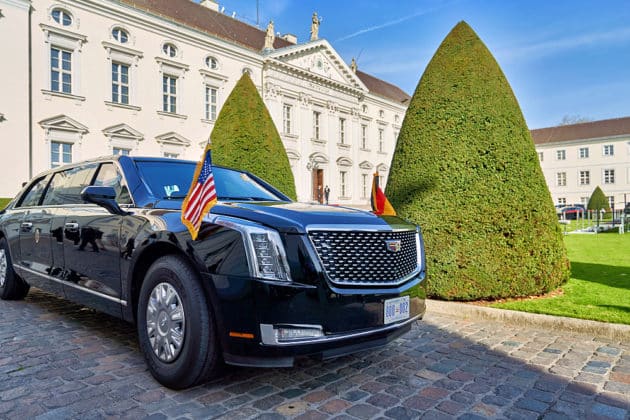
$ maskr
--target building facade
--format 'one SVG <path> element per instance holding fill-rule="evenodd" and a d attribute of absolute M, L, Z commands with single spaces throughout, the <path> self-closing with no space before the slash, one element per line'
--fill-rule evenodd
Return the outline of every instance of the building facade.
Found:
<path fill-rule="evenodd" d="M 0 100 L 0 132 L 2 177 L 0 197 L 12 197 L 23 182 L 42 170 L 86 158 L 114 154 L 125 154 L 198 159 L 224 101 L 244 71 L 250 74 L 271 114 L 286 149 L 295 179 L 299 202 L 317 199 L 319 189 L 330 186 L 330 202 L 346 205 L 368 204 L 372 173 L 379 170 L 385 183 L 393 151 L 409 98 L 401 89 L 348 65 L 325 39 L 318 39 L 317 30 L 308 42 L 300 43 L 292 35 L 276 36 L 272 30 L 264 31 L 222 13 L 216 1 L 204 0 L 199 4 L 190 0 L 0 0 L 0 35 L 4 40 L 11 66 L 1 66 L 2 80 L 9 81 Z"/>
<path fill-rule="evenodd" d="M 599 186 L 609 198 L 611 208 L 623 209 L 626 202 L 630 201 L 630 117 L 620 118 L 538 129 L 531 131 L 542 169 L 555 204 L 563 205 L 576 204 L 586 205 L 595 188 Z"/>

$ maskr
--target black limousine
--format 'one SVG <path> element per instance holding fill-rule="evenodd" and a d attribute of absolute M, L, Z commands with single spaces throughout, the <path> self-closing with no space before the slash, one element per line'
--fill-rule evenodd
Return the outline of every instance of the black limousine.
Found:
<path fill-rule="evenodd" d="M 195 162 L 170 159 L 117 156 L 96 159 L 52 169 L 33 178 L 0 214 L 0 298 L 5 299 L 24 299 L 31 285 L 136 324 L 140 346 L 152 375 L 164 385 L 178 390 L 208 380 L 224 362 L 235 365 L 267 367 L 290 367 L 299 356 L 330 358 L 382 345 L 408 331 L 425 312 L 424 294 L 421 284 L 425 275 L 424 246 L 420 228 L 399 218 L 342 207 L 295 203 L 268 183 L 250 173 L 217 166 L 213 168 L 218 201 L 203 221 L 198 237 L 195 241 L 180 220 L 181 204 L 193 177 Z"/>

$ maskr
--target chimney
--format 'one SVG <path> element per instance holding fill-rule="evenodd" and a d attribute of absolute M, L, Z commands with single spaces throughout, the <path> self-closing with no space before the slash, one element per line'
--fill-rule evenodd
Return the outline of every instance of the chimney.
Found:
<path fill-rule="evenodd" d="M 293 34 L 288 33 L 283 35 L 282 34 L 281 38 L 293 44 L 297 44 L 297 36 Z"/>
<path fill-rule="evenodd" d="M 205 7 L 214 11 L 219 11 L 219 5 L 217 1 L 213 0 L 201 0 L 199 4 Z"/>

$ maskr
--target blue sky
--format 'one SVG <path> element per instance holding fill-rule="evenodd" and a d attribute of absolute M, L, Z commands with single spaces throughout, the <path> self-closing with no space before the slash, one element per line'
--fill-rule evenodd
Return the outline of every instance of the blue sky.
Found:
<path fill-rule="evenodd" d="M 320 38 L 326 38 L 347 62 L 357 56 L 360 69 L 399 86 L 408 93 L 412 94 L 425 68 L 443 39 L 459 21 L 464 20 L 476 31 L 498 61 L 514 91 L 530 129 L 558 125 L 565 116 L 587 118 L 593 120 L 630 116 L 630 0 L 591 1 L 537 0 L 456 0 L 452 1 L 402 0 L 398 1 L 354 0 L 258 0 L 261 28 L 272 18 L 277 32 L 297 34 L 300 44 L 308 40 L 312 12 L 316 11 L 323 19 L 320 29 Z M 228 14 L 236 11 L 237 17 L 249 23 L 256 23 L 256 0 L 218 0 Z"/>

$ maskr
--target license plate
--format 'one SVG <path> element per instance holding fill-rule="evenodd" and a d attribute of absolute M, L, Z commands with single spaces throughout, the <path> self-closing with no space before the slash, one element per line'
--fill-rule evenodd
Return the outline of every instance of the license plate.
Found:
<path fill-rule="evenodd" d="M 390 299 L 384 301 L 384 324 L 387 324 L 402 320 L 409 318 L 409 301 L 410 303 L 409 296 L 403 296 L 398 298 Z"/>

